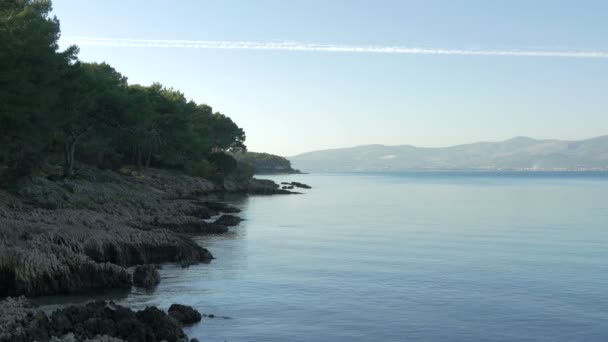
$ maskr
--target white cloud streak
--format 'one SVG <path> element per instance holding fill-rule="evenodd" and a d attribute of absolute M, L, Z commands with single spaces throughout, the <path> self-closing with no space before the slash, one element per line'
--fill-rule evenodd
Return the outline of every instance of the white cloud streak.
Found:
<path fill-rule="evenodd" d="M 220 41 L 165 40 L 137 39 L 109 38 L 101 38 L 77 36 L 61 37 L 61 43 L 68 45 L 75 44 L 81 46 L 119 47 L 140 48 L 172 48 L 195 49 L 244 50 L 296 51 L 315 52 L 360 53 L 389 54 L 418 55 L 472 56 L 499 56 L 522 57 L 550 57 L 573 58 L 608 58 L 608 50 L 513 50 L 491 49 L 463 49 L 429 48 L 394 46 L 364 46 L 329 44 L 317 44 L 293 42 Z"/>

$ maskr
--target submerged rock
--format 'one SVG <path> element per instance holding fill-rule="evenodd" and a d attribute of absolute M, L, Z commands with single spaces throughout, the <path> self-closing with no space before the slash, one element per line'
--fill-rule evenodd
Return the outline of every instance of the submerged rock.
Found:
<path fill-rule="evenodd" d="M 147 264 L 145 265 L 139 265 L 135 267 L 133 275 L 133 281 L 134 285 L 141 287 L 154 287 L 160 283 L 160 274 L 154 265 Z"/>
<path fill-rule="evenodd" d="M 217 225 L 230 226 L 235 226 L 239 224 L 243 219 L 237 216 L 233 215 L 227 215 L 227 214 L 219 217 L 219 218 L 213 223 Z"/>
<path fill-rule="evenodd" d="M 168 310 L 168 314 L 172 317 L 179 322 L 183 324 L 193 324 L 201 321 L 202 315 L 198 311 L 193 308 L 189 306 L 178 304 L 172 304 Z"/>

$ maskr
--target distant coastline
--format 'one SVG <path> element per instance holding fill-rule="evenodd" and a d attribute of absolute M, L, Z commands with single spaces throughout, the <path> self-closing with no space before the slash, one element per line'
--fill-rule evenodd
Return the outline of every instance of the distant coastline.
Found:
<path fill-rule="evenodd" d="M 408 174 L 422 174 L 426 173 L 431 174 L 494 174 L 568 174 L 604 174 L 608 175 L 608 169 L 586 169 L 584 170 L 568 169 L 561 170 L 557 169 L 532 169 L 528 170 L 524 169 L 409 169 L 407 170 L 392 170 L 388 171 L 378 170 L 363 170 L 341 171 L 317 171 L 303 174 L 395 174 L 399 173 Z M 255 176 L 264 176 L 260 174 Z"/>
<path fill-rule="evenodd" d="M 437 171 L 445 172 L 456 171 L 523 172 L 561 172 L 586 171 L 601 172 L 608 171 L 608 135 L 579 141 L 539 140 L 523 137 L 519 137 L 499 142 L 484 142 L 440 148 L 428 148 L 405 145 L 396 146 L 368 145 L 337 149 L 315 151 L 297 155 L 289 158 L 294 167 L 307 172 L 406 172 Z"/>

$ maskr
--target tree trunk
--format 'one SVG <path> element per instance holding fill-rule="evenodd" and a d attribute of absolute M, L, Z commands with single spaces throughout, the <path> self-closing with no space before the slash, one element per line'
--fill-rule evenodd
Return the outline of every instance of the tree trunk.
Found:
<path fill-rule="evenodd" d="M 67 139 L 64 143 L 64 178 L 70 178 L 74 176 L 75 153 L 76 141 L 75 137 L 70 139 Z"/>
<path fill-rule="evenodd" d="M 146 163 L 146 168 L 150 168 L 151 158 L 152 152 L 150 149 L 148 152 Z"/>
<path fill-rule="evenodd" d="M 142 151 L 141 146 L 137 146 L 137 163 L 138 169 L 142 170 Z"/>

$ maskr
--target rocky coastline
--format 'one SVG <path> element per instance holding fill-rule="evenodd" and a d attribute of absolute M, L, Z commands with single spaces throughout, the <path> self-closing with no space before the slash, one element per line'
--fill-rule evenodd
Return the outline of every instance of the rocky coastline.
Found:
<path fill-rule="evenodd" d="M 70 306 L 59 309 L 48 315 L 41 311 L 29 300 L 24 297 L 9 298 L 0 302 L 0 341 L 26 342 L 32 341 L 69 342 L 79 341 L 96 342 L 155 342 L 159 341 L 176 342 L 197 342 L 197 338 L 189 340 L 182 328 L 185 325 L 193 324 L 201 321 L 202 315 L 194 309 L 188 306 L 177 304 L 172 305 L 167 313 L 155 307 L 148 307 L 139 311 L 135 311 L 110 301 L 97 301 L 77 306 Z"/>
<path fill-rule="evenodd" d="M 185 267 L 193 264 L 210 262 L 214 255 L 191 239 L 192 235 L 225 233 L 242 220 L 235 214 L 241 210 L 217 200 L 226 194 L 294 194 L 271 181 L 253 179 L 244 183 L 226 181 L 218 185 L 206 180 L 167 170 L 151 169 L 139 171 L 123 169 L 117 172 L 84 167 L 75 179 L 54 179 L 34 177 L 8 190 L 0 190 L 0 298 L 8 297 L 0 305 L 10 307 L 13 312 L 20 312 L 29 321 L 18 326 L 41 325 L 44 320 L 37 309 L 26 298 L 14 299 L 20 296 L 33 297 L 37 296 L 79 293 L 109 289 L 130 288 L 135 281 L 150 287 L 157 283 L 157 277 L 150 265 L 168 262 L 177 263 Z M 53 339 L 109 341 L 183 341 L 185 337 L 176 332 L 172 338 L 147 337 L 142 339 L 109 334 L 94 334 L 95 329 L 85 333 L 67 330 L 48 330 L 46 335 L 14 335 L 6 324 L 5 309 L 0 316 L 0 341 L 49 341 Z M 144 264 L 137 269 L 146 272 L 133 277 L 128 268 Z M 133 313 L 137 315 L 163 316 L 158 313 Z M 106 309 L 114 304 L 104 303 Z"/>

